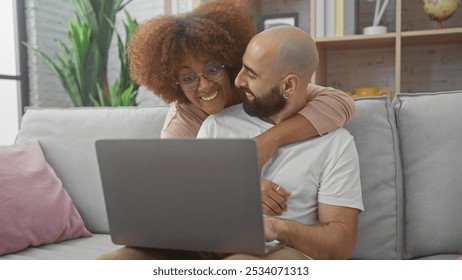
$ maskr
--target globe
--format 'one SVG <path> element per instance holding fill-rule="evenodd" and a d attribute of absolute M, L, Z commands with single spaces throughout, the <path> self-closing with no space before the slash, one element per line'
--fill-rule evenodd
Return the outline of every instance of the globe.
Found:
<path fill-rule="evenodd" d="M 454 14 L 459 4 L 460 0 L 422 0 L 424 12 L 430 17 L 430 19 L 438 22 L 437 27 L 439 29 L 443 28 L 442 21 L 446 20 Z"/>

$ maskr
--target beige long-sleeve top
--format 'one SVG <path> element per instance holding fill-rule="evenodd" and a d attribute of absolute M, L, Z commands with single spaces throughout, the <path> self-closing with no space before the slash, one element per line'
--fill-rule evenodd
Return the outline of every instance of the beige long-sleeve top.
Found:
<path fill-rule="evenodd" d="M 352 117 L 355 111 L 355 106 L 353 100 L 347 95 L 341 91 L 333 88 L 319 86 L 311 84 L 307 86 L 307 105 L 298 113 L 304 116 L 315 128 L 319 135 L 325 134 L 337 128 L 345 125 Z M 172 103 L 170 110 L 166 118 L 161 134 L 161 138 L 195 138 L 203 121 L 209 116 L 196 106 L 190 103 Z"/>

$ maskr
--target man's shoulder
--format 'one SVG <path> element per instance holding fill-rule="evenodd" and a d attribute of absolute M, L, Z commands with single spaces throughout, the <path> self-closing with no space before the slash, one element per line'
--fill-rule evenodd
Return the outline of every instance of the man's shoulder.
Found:
<path fill-rule="evenodd" d="M 243 109 L 242 104 L 238 104 L 226 108 L 224 109 L 219 113 L 214 115 L 210 115 L 207 119 L 210 121 L 211 120 L 215 120 L 219 121 L 220 120 L 224 120 L 232 118 L 239 118 L 244 115 L 245 115 L 245 113 Z"/>
<path fill-rule="evenodd" d="M 217 116 L 234 116 L 239 115 L 245 113 L 243 108 L 242 104 L 237 104 L 226 108 L 216 115 Z"/>
<path fill-rule="evenodd" d="M 327 134 L 311 139 L 317 139 L 318 143 L 324 147 L 328 149 L 339 150 L 344 150 L 348 146 L 354 141 L 353 137 L 348 130 L 342 127 L 341 127 L 334 130 Z"/>
<path fill-rule="evenodd" d="M 350 132 L 345 128 L 344 127 L 340 127 L 340 128 L 335 129 L 327 135 L 332 135 L 333 137 L 346 138 L 351 138 L 352 136 Z"/>
<path fill-rule="evenodd" d="M 352 139 L 353 137 L 348 130 L 342 127 L 335 129 L 328 133 L 322 136 L 316 137 L 319 139 L 323 139 L 327 141 L 327 139 L 332 140 L 339 140 Z"/>
<path fill-rule="evenodd" d="M 237 104 L 239 105 L 232 106 L 225 109 L 219 113 L 214 115 L 210 115 L 203 123 L 200 129 L 198 136 L 204 138 L 215 138 L 232 137 L 245 138 L 254 137 L 253 133 L 256 128 L 254 122 L 248 120 L 251 118 L 244 111 L 241 104 Z"/>

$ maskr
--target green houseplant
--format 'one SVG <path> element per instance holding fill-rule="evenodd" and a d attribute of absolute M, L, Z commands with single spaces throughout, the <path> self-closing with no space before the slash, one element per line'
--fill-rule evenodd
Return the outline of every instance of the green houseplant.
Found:
<path fill-rule="evenodd" d="M 122 0 L 70 0 L 75 9 L 76 17 L 70 21 L 68 31 L 69 47 L 59 40 L 60 54 L 56 54 L 57 61 L 53 60 L 43 52 L 29 46 L 33 51 L 53 72 L 57 76 L 76 107 L 83 106 L 130 106 L 135 105 L 135 101 L 138 91 L 138 87 L 129 77 L 127 58 L 125 54 L 125 46 L 137 27 L 137 23 L 126 10 L 124 10 L 126 18 L 124 24 L 126 36 L 125 42 L 115 28 L 116 15 L 132 0 L 126 1 Z M 120 75 L 113 85 L 109 85 L 107 71 L 110 45 L 115 32 L 117 36 L 118 55 L 120 62 Z"/>

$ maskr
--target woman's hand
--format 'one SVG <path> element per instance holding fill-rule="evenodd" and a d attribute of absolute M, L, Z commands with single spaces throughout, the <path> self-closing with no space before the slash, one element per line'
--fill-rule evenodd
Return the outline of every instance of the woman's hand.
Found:
<path fill-rule="evenodd" d="M 291 193 L 287 191 L 282 187 L 276 184 L 271 181 L 265 179 L 261 179 L 261 191 L 262 201 L 263 205 L 262 206 L 264 214 L 270 216 L 275 216 L 283 214 L 283 212 L 287 211 L 287 204 L 286 202 Z"/>

